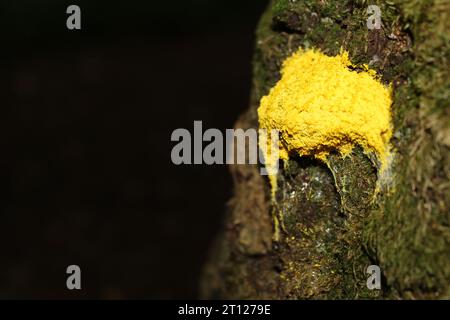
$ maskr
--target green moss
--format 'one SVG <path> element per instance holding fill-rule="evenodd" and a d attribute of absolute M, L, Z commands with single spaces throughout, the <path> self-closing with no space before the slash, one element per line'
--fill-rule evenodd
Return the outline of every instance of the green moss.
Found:
<path fill-rule="evenodd" d="M 287 11 L 290 7 L 290 1 L 288 0 L 276 0 L 278 1 L 274 1 L 272 5 L 272 11 L 273 15 L 281 14 L 282 13 Z"/>
<path fill-rule="evenodd" d="M 421 0 L 406 4 L 387 1 L 376 1 L 382 10 L 383 31 L 368 31 L 365 25 L 367 17 L 367 1 L 304 1 L 298 2 L 276 1 L 273 10 L 267 13 L 259 30 L 264 30 L 259 39 L 267 39 L 267 49 L 261 46 L 255 60 L 256 71 L 266 70 L 267 75 L 257 100 L 278 80 L 279 74 L 274 70 L 286 56 L 292 52 L 292 41 L 303 47 L 314 46 L 329 54 L 337 54 L 342 47 L 348 50 L 354 63 L 371 63 L 386 83 L 394 83 L 393 120 L 396 132 L 393 143 L 398 155 L 393 165 L 394 185 L 390 186 L 391 193 L 384 192 L 373 202 L 376 174 L 376 168 L 371 162 L 356 154 L 343 160 L 331 157 L 330 167 L 340 199 L 340 210 L 348 215 L 341 230 L 333 234 L 344 243 L 330 242 L 327 252 L 334 252 L 331 259 L 318 255 L 317 259 L 332 269 L 341 278 L 341 289 L 332 293 L 332 297 L 374 297 L 374 292 L 368 292 L 361 285 L 363 270 L 349 276 L 349 269 L 360 268 L 371 261 L 379 263 L 386 278 L 385 296 L 425 296 L 429 293 L 446 292 L 449 281 L 449 270 L 448 215 L 442 214 L 442 208 L 425 209 L 436 199 L 419 199 L 412 191 L 415 185 L 413 171 L 418 168 L 430 169 L 423 173 L 422 182 L 438 174 L 448 175 L 448 170 L 428 167 L 436 161 L 431 154 L 436 148 L 432 135 L 427 136 L 417 123 L 412 126 L 407 121 L 420 122 L 421 117 L 429 117 L 433 112 L 440 115 L 448 113 L 449 86 L 445 82 L 448 77 L 443 74 L 448 68 L 448 34 L 440 22 L 437 27 L 443 29 L 436 33 L 444 35 L 430 44 L 430 32 L 424 27 L 417 29 L 423 22 L 432 29 L 434 21 L 441 21 L 442 17 L 431 18 L 423 13 L 431 7 Z M 322 210 L 328 206 L 322 203 L 315 207 L 318 191 L 311 188 L 309 198 L 303 200 L 301 195 L 292 198 L 289 192 L 295 192 L 285 185 L 282 189 L 285 194 L 279 201 L 287 239 L 292 235 L 312 241 L 319 236 L 312 231 L 308 235 L 298 233 L 302 228 L 301 217 L 308 216 L 308 210 Z M 429 143 L 419 148 L 420 156 L 412 163 L 410 150 L 418 136 L 418 128 L 422 138 L 428 139 Z M 443 131 L 448 127 L 448 120 L 443 120 L 441 125 L 435 116 L 433 126 L 437 124 Z M 414 39 L 418 37 L 423 42 L 411 47 L 410 28 Z M 416 113 L 418 104 L 430 106 L 425 113 Z M 318 219 L 314 224 L 317 231 L 325 228 Z M 444 203 L 448 198 L 441 192 L 439 202 Z M 305 262 L 303 266 L 296 264 L 296 268 L 312 267 Z M 426 210 L 427 220 L 419 215 Z M 255 72 L 255 77 L 261 80 L 261 73 Z M 431 230 L 430 222 L 437 226 L 436 230 Z M 372 62 L 373 55 L 378 56 L 378 61 Z M 306 211 L 302 215 L 297 212 L 299 208 Z M 291 25 L 296 21 L 304 21 L 299 25 Z M 305 175 L 311 178 L 315 176 L 312 172 Z M 440 149 L 439 153 L 442 158 L 445 152 Z M 442 163 L 448 163 L 448 157 Z M 308 205 L 300 205 L 299 201 Z M 356 259 L 343 258 L 349 256 Z"/>
<path fill-rule="evenodd" d="M 450 47 L 449 3 L 425 1 L 411 1 L 409 2 L 398 2 L 406 21 L 412 30 L 414 59 L 408 67 L 409 75 L 405 84 L 396 92 L 395 121 L 399 137 L 394 143 L 399 151 L 395 165 L 395 190 L 393 194 L 380 199 L 380 209 L 374 212 L 365 231 L 367 246 L 373 249 L 384 266 L 387 281 L 398 296 L 421 298 L 445 297 L 450 287 L 450 205 L 448 181 L 449 177 L 449 137 L 449 117 L 448 98 L 450 94 L 450 80 L 446 75 L 449 69 Z"/>

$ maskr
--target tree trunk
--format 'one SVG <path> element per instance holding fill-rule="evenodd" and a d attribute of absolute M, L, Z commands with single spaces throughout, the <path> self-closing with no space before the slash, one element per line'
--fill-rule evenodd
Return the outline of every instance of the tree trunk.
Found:
<path fill-rule="evenodd" d="M 361 149 L 356 148 L 348 158 L 330 156 L 328 167 L 317 160 L 301 157 L 286 161 L 278 175 L 278 188 L 274 202 L 271 198 L 269 182 L 256 165 L 234 165 L 230 167 L 234 182 L 234 196 L 229 205 L 222 232 L 218 237 L 205 270 L 202 286 L 203 298 L 298 299 L 311 298 L 450 298 L 450 111 L 449 107 L 450 83 L 448 75 L 450 55 L 450 1 L 393 1 L 373 1 L 381 10 L 382 29 L 369 30 L 366 24 L 368 17 L 367 8 L 371 4 L 364 0 L 306 0 L 302 1 L 276 0 L 269 5 L 258 26 L 254 62 L 253 88 L 250 109 L 237 121 L 236 128 L 258 128 L 257 110 L 260 100 L 280 78 L 280 68 L 283 60 L 299 48 L 316 48 L 328 55 L 337 55 L 343 47 L 354 64 L 367 63 L 380 74 L 383 82 L 393 86 L 392 118 L 394 133 L 390 143 L 395 153 L 391 168 L 391 187 L 373 196 L 376 188 L 377 170 Z M 368 289 L 366 268 L 370 265 L 379 265 L 382 275 L 381 289 Z M 283 221 L 279 239 L 274 239 L 275 219 Z"/>

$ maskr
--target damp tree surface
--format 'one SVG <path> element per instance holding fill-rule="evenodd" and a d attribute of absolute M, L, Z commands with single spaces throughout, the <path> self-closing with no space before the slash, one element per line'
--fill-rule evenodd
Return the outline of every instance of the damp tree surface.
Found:
<path fill-rule="evenodd" d="M 448 76 L 450 53 L 450 1 L 383 1 L 273 0 L 263 16 L 257 29 L 253 68 L 253 86 L 250 108 L 237 121 L 236 128 L 258 128 L 258 108 L 261 100 L 280 79 L 280 70 L 285 59 L 301 48 L 305 50 L 314 48 L 330 56 L 337 56 L 343 48 L 354 65 L 366 64 L 376 71 L 383 83 L 392 86 L 392 135 L 390 142 L 394 155 L 390 164 L 390 183 L 388 188 L 377 190 L 378 168 L 360 147 L 355 147 L 347 158 L 333 152 L 328 155 L 327 165 L 313 157 L 292 156 L 283 161 L 277 177 L 277 190 L 273 199 L 269 179 L 261 174 L 257 165 L 230 165 L 234 185 L 234 196 L 230 201 L 221 232 L 217 237 L 204 272 L 201 295 L 208 298 L 254 298 L 258 299 L 355 298 L 450 298 L 450 81 Z M 366 269 L 371 265 L 379 265 L 382 276 L 381 289 L 369 290 Z M 381 14 L 381 28 L 367 28 L 368 8 L 371 4 L 379 7 Z M 283 224 L 277 227 L 275 222 L 281 220 Z M 278 227 L 280 236 L 274 237 Z"/>

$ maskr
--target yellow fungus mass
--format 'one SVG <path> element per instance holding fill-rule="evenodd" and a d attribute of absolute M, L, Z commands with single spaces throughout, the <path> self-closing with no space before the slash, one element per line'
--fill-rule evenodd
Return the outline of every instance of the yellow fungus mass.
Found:
<path fill-rule="evenodd" d="M 285 60 L 282 68 L 280 81 L 271 89 L 269 95 L 262 97 L 258 111 L 260 128 L 271 130 L 275 129 L 280 132 L 279 157 L 286 160 L 292 154 L 314 157 L 325 162 L 329 153 L 335 151 L 344 156 L 348 155 L 355 145 L 360 145 L 366 154 L 374 153 L 381 165 L 381 172 L 385 169 L 389 153 L 388 144 L 392 134 L 391 123 L 391 89 L 383 85 L 376 77 L 375 72 L 364 65 L 362 71 L 355 71 L 346 51 L 342 51 L 339 55 L 330 57 L 316 50 L 300 50 Z M 265 154 L 266 166 L 272 166 L 274 161 L 269 154 Z M 276 178 L 270 176 L 273 192 L 276 187 Z M 261 139 L 259 143 L 267 143 L 267 139 Z"/>

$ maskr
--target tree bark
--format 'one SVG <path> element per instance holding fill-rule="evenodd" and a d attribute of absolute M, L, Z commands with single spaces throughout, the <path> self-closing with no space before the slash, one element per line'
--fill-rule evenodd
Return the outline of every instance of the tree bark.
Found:
<path fill-rule="evenodd" d="M 337 55 L 342 48 L 348 51 L 353 64 L 367 63 L 381 75 L 382 82 L 393 85 L 393 117 L 394 135 L 390 143 L 395 151 L 391 171 L 391 188 L 378 193 L 373 202 L 378 171 L 364 153 L 357 147 L 349 157 L 329 156 L 329 167 L 315 160 L 302 157 L 286 161 L 278 175 L 278 189 L 275 202 L 271 200 L 268 178 L 261 176 L 257 165 L 234 165 L 230 167 L 234 183 L 234 196 L 231 200 L 222 231 L 211 251 L 211 258 L 205 269 L 201 290 L 204 298 L 302 299 L 309 298 L 450 298 L 450 113 L 449 109 L 450 83 L 448 75 L 450 56 L 450 1 L 374 1 L 381 9 L 382 29 L 369 30 L 366 25 L 368 1 L 362 0 L 306 0 L 302 1 L 276 0 L 269 5 L 258 26 L 254 62 L 253 90 L 249 110 L 236 122 L 236 128 L 258 128 L 257 110 L 260 100 L 280 78 L 279 71 L 283 60 L 299 48 L 316 48 L 329 55 Z M 381 290 L 370 290 L 366 284 L 368 276 L 365 269 L 370 265 L 378 265 L 383 273 Z M 283 221 L 280 239 L 274 240 L 274 216 Z"/>

